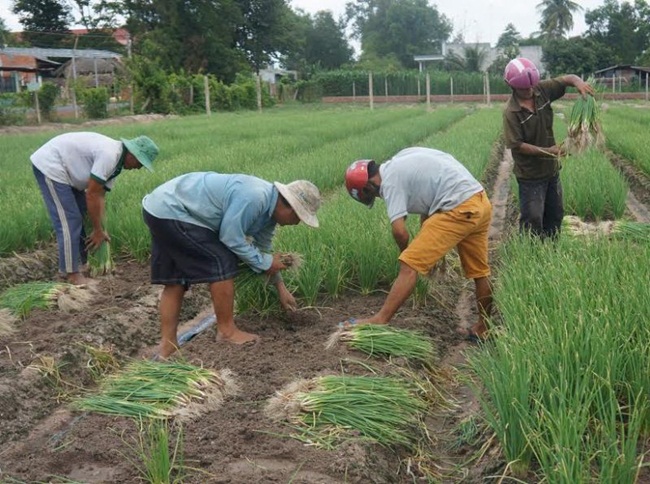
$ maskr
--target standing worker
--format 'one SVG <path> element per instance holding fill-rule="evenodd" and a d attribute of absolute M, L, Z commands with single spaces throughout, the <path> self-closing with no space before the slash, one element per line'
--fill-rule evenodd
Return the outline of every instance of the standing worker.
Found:
<path fill-rule="evenodd" d="M 542 238 L 553 237 L 559 234 L 564 213 L 562 188 L 559 173 L 561 167 L 559 157 L 565 154 L 562 146 L 556 144 L 553 131 L 553 111 L 551 105 L 553 101 L 564 96 L 567 86 L 576 87 L 581 95 L 594 94 L 593 88 L 577 76 L 572 74 L 541 81 L 539 71 L 533 62 L 525 58 L 517 58 L 510 61 L 505 68 L 504 80 L 513 91 L 503 114 L 503 122 L 506 147 L 512 150 L 514 162 L 514 173 L 518 181 L 520 210 L 520 230 L 529 232 Z"/>
<path fill-rule="evenodd" d="M 89 282 L 82 272 L 80 267 L 86 264 L 88 251 L 97 250 L 103 242 L 110 243 L 110 237 L 104 226 L 105 193 L 111 189 L 116 178 L 122 170 L 140 169 L 144 166 L 151 171 L 153 162 L 159 151 L 155 143 L 146 136 L 128 139 L 115 140 L 102 134 L 91 132 L 73 132 L 54 137 L 31 155 L 33 170 L 56 234 L 60 272 L 66 275 L 68 282 L 77 285 Z M 92 224 L 92 232 L 87 239 L 83 224 L 86 212 Z"/>
<path fill-rule="evenodd" d="M 400 251 L 400 271 L 380 311 L 370 318 L 362 320 L 350 319 L 340 326 L 360 324 L 387 324 L 410 295 L 415 287 L 418 273 L 427 276 L 439 260 L 456 246 L 465 275 L 475 281 L 475 291 L 478 310 L 478 320 L 471 328 L 463 331 L 469 341 L 483 341 L 487 336 L 487 319 L 491 313 L 492 293 L 489 281 L 490 269 L 488 263 L 488 232 L 491 221 L 492 207 L 482 186 L 463 165 L 449 154 L 433 149 L 412 146 L 399 152 L 389 160 L 379 166 L 373 160 L 358 160 L 347 169 L 345 176 L 347 190 L 354 199 L 372 208 L 376 196 L 385 201 L 394 239 Z M 410 243 L 406 222 L 406 214 L 418 214 L 421 219 L 421 229 Z"/>
<path fill-rule="evenodd" d="M 143 199 L 143 217 L 152 235 L 151 266 L 151 283 L 164 285 L 160 301 L 160 312 L 162 337 L 158 355 L 164 359 L 178 349 L 177 331 L 180 313 L 185 292 L 192 284 L 208 283 L 216 317 L 217 340 L 241 344 L 257 340 L 259 336 L 238 329 L 234 321 L 234 282 L 240 259 L 256 273 L 265 273 L 276 286 L 281 304 L 286 311 L 296 310 L 296 301 L 285 285 L 279 271 L 286 269 L 279 254 L 272 254 L 272 240 L 277 225 L 296 225 L 301 221 L 312 227 L 319 227 L 316 213 L 321 203 L 319 189 L 309 181 L 299 180 L 286 185 L 278 182 L 272 183 L 252 176 L 240 174 L 220 174 L 212 172 L 196 172 L 179 176 L 158 187 Z"/>

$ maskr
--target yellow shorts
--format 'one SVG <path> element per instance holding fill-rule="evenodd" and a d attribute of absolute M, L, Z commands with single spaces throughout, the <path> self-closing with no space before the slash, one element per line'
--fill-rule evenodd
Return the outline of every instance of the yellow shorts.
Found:
<path fill-rule="evenodd" d="M 404 251 L 400 254 L 399 260 L 403 262 L 421 274 L 427 275 L 435 265 L 447 252 L 456 247 L 459 254 L 463 270 L 467 278 L 473 279 L 490 276 L 490 269 L 488 263 L 488 233 L 492 217 L 492 206 L 484 191 L 474 195 L 454 209 L 444 212 L 438 212 L 431 215 L 422 225 L 419 232 Z"/>

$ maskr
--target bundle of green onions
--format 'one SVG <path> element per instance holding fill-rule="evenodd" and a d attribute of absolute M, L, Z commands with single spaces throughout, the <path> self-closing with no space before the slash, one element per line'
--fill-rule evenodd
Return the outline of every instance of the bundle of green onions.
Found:
<path fill-rule="evenodd" d="M 646 243 L 650 242 L 650 224 L 627 220 L 604 221 L 591 223 L 583 222 L 580 218 L 573 216 L 565 216 L 563 222 L 570 231 L 575 235 L 608 236 L 621 240 L 627 240 L 640 243 Z"/>
<path fill-rule="evenodd" d="M 98 394 L 82 398 L 73 405 L 78 409 L 93 412 L 139 418 L 169 418 L 174 416 L 191 417 L 219 407 L 226 396 L 236 393 L 237 389 L 229 370 L 225 370 L 220 373 L 186 363 L 178 362 L 157 362 L 144 360 L 131 363 L 122 372 L 109 376 L 100 387 Z"/>
<path fill-rule="evenodd" d="M 650 242 L 650 224 L 623 220 L 619 220 L 613 223 L 612 233 L 619 238 L 636 241 L 637 242 L 646 243 Z"/>
<path fill-rule="evenodd" d="M 436 356 L 436 351 L 430 339 L 416 331 L 401 329 L 386 325 L 362 324 L 338 331 L 331 335 L 325 347 L 330 349 L 339 341 L 345 342 L 350 348 L 357 349 L 369 355 L 380 355 L 390 357 L 402 357 L 425 364 L 431 365 Z"/>
<path fill-rule="evenodd" d="M 97 250 L 89 254 L 88 261 L 91 277 L 111 274 L 115 269 L 115 265 L 112 256 L 109 242 L 104 241 Z"/>
<path fill-rule="evenodd" d="M 572 108 L 568 126 L 568 135 L 565 141 L 565 146 L 569 153 L 578 154 L 584 152 L 587 148 L 594 147 L 600 150 L 604 145 L 604 135 L 601 124 L 601 120 L 599 108 L 596 99 L 590 95 L 584 96 L 579 96 Z M 593 85 L 591 78 L 588 82 Z"/>
<path fill-rule="evenodd" d="M 25 318 L 35 309 L 48 309 L 58 304 L 59 308 L 66 311 L 82 309 L 92 296 L 87 288 L 76 286 L 66 283 L 46 281 L 36 281 L 13 286 L 4 291 L 0 296 L 0 308 L 6 308 L 15 316 L 19 318 Z"/>
<path fill-rule="evenodd" d="M 293 437 L 312 444 L 332 448 L 344 439 L 359 435 L 387 447 L 402 445 L 412 449 L 418 440 L 426 436 L 426 431 L 422 419 L 427 409 L 426 403 L 414 387 L 396 378 L 373 376 L 334 376 L 330 375 L 308 380 L 300 380 L 289 385 L 270 400 L 265 409 L 266 415 L 275 420 L 287 420 L 299 430 Z"/>

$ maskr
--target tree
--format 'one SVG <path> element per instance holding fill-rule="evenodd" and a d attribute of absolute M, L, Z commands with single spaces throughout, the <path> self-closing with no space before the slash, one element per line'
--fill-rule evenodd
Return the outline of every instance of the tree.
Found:
<path fill-rule="evenodd" d="M 4 19 L 0 18 L 0 47 L 9 44 L 11 34 L 6 26 Z"/>
<path fill-rule="evenodd" d="M 350 46 L 345 35 L 345 25 L 343 21 L 336 22 L 330 11 L 322 11 L 315 13 L 310 28 L 306 31 L 305 48 L 305 60 L 308 65 L 318 65 L 325 69 L 334 69 L 339 68 L 352 60 L 353 49 Z"/>
<path fill-rule="evenodd" d="M 235 0 L 243 16 L 243 22 L 236 28 L 236 41 L 238 48 L 242 50 L 253 69 L 257 72 L 272 61 L 281 59 L 283 53 L 289 52 L 293 44 L 291 26 L 295 24 L 296 14 L 290 9 L 285 0 Z"/>
<path fill-rule="evenodd" d="M 521 36 L 520 34 L 512 23 L 508 23 L 504 31 L 499 37 L 496 47 L 499 48 L 505 49 L 517 47 L 519 46 L 521 40 Z"/>
<path fill-rule="evenodd" d="M 464 46 L 462 55 L 454 52 L 450 52 L 445 56 L 444 63 L 446 69 L 452 71 L 477 72 L 483 72 L 483 64 L 484 64 L 488 54 L 486 50 L 477 44 L 473 46 Z"/>
<path fill-rule="evenodd" d="M 615 0 L 605 0 L 604 5 L 586 13 L 585 18 L 588 28 L 586 35 L 598 42 L 611 48 L 617 57 L 617 63 L 632 64 L 643 55 L 645 48 L 650 42 L 650 8 L 644 0 L 637 0 L 633 6 L 627 2 L 620 4 Z"/>
<path fill-rule="evenodd" d="M 346 5 L 346 14 L 348 22 L 352 24 L 353 36 L 361 40 L 363 54 L 371 54 L 380 58 L 393 53 L 398 58 L 404 67 L 415 66 L 414 55 L 440 52 L 440 44 L 448 39 L 452 31 L 452 26 L 445 16 L 440 14 L 435 6 L 429 6 L 427 0 L 357 0 Z"/>
<path fill-rule="evenodd" d="M 26 41 L 34 46 L 41 47 L 59 47 L 65 45 L 66 41 L 66 34 L 69 34 L 68 27 L 72 19 L 69 7 L 56 0 L 41 0 L 37 1 L 29 0 L 16 0 L 14 4 L 13 11 L 19 17 L 19 21 L 24 29 L 23 35 Z"/>
<path fill-rule="evenodd" d="M 615 64 L 616 57 L 612 49 L 608 46 L 588 37 L 575 37 L 570 39 L 557 39 L 549 41 L 545 46 L 542 60 L 546 66 L 551 76 L 556 76 L 569 73 L 580 75 L 586 78 L 598 70 Z"/>
<path fill-rule="evenodd" d="M 540 28 L 542 35 L 545 39 L 551 39 L 564 38 L 573 27 L 573 13 L 582 10 L 582 7 L 577 3 L 570 0 L 543 0 L 536 6 L 541 14 Z"/>
<path fill-rule="evenodd" d="M 352 61 L 353 50 L 348 43 L 345 33 L 345 24 L 343 20 L 336 21 L 330 11 L 320 11 L 312 16 L 299 10 L 296 16 L 294 25 L 291 29 L 293 42 L 282 60 L 283 65 L 288 68 L 300 71 L 303 77 L 309 77 L 311 73 L 324 69 L 336 69 Z"/>
<path fill-rule="evenodd" d="M 509 23 L 499 38 L 496 46 L 499 52 L 496 58 L 488 69 L 489 72 L 496 73 L 502 73 L 510 60 L 520 55 L 520 48 L 521 36 L 512 23 Z"/>
<path fill-rule="evenodd" d="M 248 68 L 244 54 L 236 48 L 236 28 L 245 22 L 241 11 L 235 0 L 196 0 L 189 2 L 182 0 L 123 0 L 111 5 L 113 15 L 118 15 L 126 19 L 126 27 L 133 39 L 133 53 L 158 62 L 158 67 L 167 72 L 177 72 L 181 70 L 194 74 L 201 72 L 212 73 L 225 82 L 233 82 L 237 73 Z"/>

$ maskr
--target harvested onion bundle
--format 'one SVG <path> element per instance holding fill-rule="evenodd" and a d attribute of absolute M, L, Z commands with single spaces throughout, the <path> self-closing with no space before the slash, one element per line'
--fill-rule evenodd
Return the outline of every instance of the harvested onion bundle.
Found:
<path fill-rule="evenodd" d="M 578 154 L 591 147 L 599 149 L 603 147 L 605 140 L 601 124 L 600 111 L 596 99 L 590 95 L 584 96 L 579 96 L 572 109 L 568 125 L 568 134 L 565 145 L 569 153 Z"/>
<path fill-rule="evenodd" d="M 90 275 L 93 277 L 111 274 L 115 269 L 115 265 L 112 256 L 109 242 L 104 241 L 97 250 L 89 255 L 88 261 L 90 269 Z"/>

